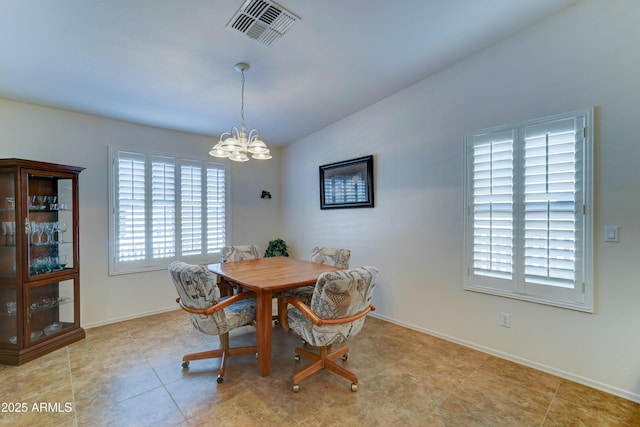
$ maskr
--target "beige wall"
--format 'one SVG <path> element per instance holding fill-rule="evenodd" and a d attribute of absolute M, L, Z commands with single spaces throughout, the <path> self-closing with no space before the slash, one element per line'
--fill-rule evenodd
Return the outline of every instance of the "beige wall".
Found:
<path fill-rule="evenodd" d="M 171 131 L 60 110 L 0 99 L 0 158 L 16 157 L 86 167 L 79 177 L 80 197 L 81 301 L 81 324 L 88 327 L 175 308 L 175 290 L 166 271 L 161 271 L 113 276 L 108 276 L 108 147 L 147 151 L 156 150 L 160 153 L 181 155 L 210 160 L 207 153 L 214 142 L 213 138 Z M 265 249 L 269 240 L 280 235 L 280 153 L 277 149 L 271 161 L 231 165 L 231 241 L 238 244 L 255 243 Z M 263 189 L 271 191 L 273 199 L 264 201 L 259 197 Z"/>
<path fill-rule="evenodd" d="M 382 275 L 374 299 L 377 316 L 441 336 L 636 400 L 640 402 L 640 219 L 640 156 L 638 106 L 640 95 L 640 25 L 640 3 L 633 0 L 584 0 L 575 6 L 444 71 L 297 142 L 285 149 L 283 177 L 285 237 L 294 242 L 294 255 L 305 256 L 315 244 L 351 248 L 352 266 L 377 265 Z M 463 136 L 465 132 L 596 106 L 595 171 L 595 314 L 590 314 L 462 290 L 463 238 Z M 376 208 L 326 211 L 319 210 L 318 165 L 366 155 L 375 155 L 376 179 Z M 620 243 L 602 242 L 604 225 L 620 225 Z M 511 328 L 499 327 L 499 313 L 511 313 Z"/>

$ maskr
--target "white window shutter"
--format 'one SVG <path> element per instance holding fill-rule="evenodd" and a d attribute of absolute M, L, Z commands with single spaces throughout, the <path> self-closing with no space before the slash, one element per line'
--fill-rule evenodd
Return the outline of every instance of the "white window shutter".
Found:
<path fill-rule="evenodd" d="M 476 275 L 508 279 L 512 279 L 513 269 L 514 226 L 514 135 L 511 130 L 476 136 L 472 143 L 472 161 L 473 165 L 472 178 L 473 183 L 472 192 L 473 254 L 473 270 Z"/>
<path fill-rule="evenodd" d="M 146 256 L 146 223 L 145 218 L 146 214 L 145 171 L 145 156 L 137 153 L 119 152 L 116 159 L 117 177 L 118 177 L 116 185 L 117 200 L 116 207 L 118 220 L 116 225 L 117 229 L 117 245 L 115 251 L 116 262 L 143 260 Z"/>
<path fill-rule="evenodd" d="M 221 248 L 226 245 L 226 193 L 225 170 L 218 165 L 210 164 L 206 167 L 207 209 L 206 213 L 207 217 L 207 253 L 210 254 L 220 251 Z"/>
<path fill-rule="evenodd" d="M 175 161 L 171 158 L 156 156 L 152 156 L 151 161 L 151 193 L 152 205 L 151 209 L 152 213 L 152 248 L 153 258 L 171 258 L 176 256 L 176 241 L 175 237 L 176 221 L 176 178 Z"/>
<path fill-rule="evenodd" d="M 182 255 L 197 255 L 202 253 L 203 239 L 202 228 L 203 230 L 202 199 L 203 192 L 202 183 L 202 166 L 200 162 L 194 161 L 182 161 L 180 167 L 181 228 L 180 239 L 182 251 Z"/>
<path fill-rule="evenodd" d="M 523 258 L 524 270 L 523 287 L 526 292 L 579 304 L 584 300 L 582 283 L 584 279 L 582 273 L 584 216 L 583 169 L 585 116 L 576 116 L 525 127 L 523 136 L 524 178 L 523 190 L 524 196 L 524 249 Z"/>

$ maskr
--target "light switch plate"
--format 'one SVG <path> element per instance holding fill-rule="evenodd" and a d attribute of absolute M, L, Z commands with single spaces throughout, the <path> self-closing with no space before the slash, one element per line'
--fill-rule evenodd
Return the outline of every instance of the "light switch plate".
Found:
<path fill-rule="evenodd" d="M 619 227 L 616 225 L 612 226 L 605 226 L 604 229 L 604 241 L 607 242 L 618 242 L 619 240 Z"/>

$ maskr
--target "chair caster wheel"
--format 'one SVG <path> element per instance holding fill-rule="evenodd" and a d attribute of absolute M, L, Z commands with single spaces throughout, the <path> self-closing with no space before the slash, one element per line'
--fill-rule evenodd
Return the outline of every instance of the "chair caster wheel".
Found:
<path fill-rule="evenodd" d="M 348 359 L 348 354 L 344 354 L 342 357 L 343 362 L 344 361 L 347 361 Z"/>
<path fill-rule="evenodd" d="M 300 361 L 300 356 L 296 354 L 294 357 L 295 362 L 296 361 Z"/>
<path fill-rule="evenodd" d="M 182 368 L 186 368 L 185 369 L 189 367 L 189 362 L 187 361 L 182 363 Z"/>
<path fill-rule="evenodd" d="M 298 384 L 294 384 L 292 387 L 292 391 L 295 393 L 298 393 L 299 391 L 299 386 Z"/>
<path fill-rule="evenodd" d="M 219 375 L 216 380 L 218 384 L 219 384 L 223 383 L 223 377 Z"/>
<path fill-rule="evenodd" d="M 356 383 L 352 383 L 351 386 L 351 390 L 352 392 L 356 392 L 358 388 L 358 385 Z"/>

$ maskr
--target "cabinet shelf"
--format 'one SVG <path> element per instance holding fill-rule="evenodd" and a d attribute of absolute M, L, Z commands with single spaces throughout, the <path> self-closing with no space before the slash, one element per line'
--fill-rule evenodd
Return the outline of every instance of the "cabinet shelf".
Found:
<path fill-rule="evenodd" d="M 37 271 L 37 270 L 31 267 L 30 268 L 30 275 L 33 276 L 39 276 L 44 274 L 60 272 L 67 270 L 69 270 L 63 267 L 49 268 L 45 269 L 41 271 Z"/>
<path fill-rule="evenodd" d="M 29 207 L 29 212 L 65 212 L 72 211 L 72 209 L 67 208 L 49 209 L 51 208 L 38 209 L 40 208 Z M 11 210 L 9 209 L 3 209 L 6 210 Z"/>
<path fill-rule="evenodd" d="M 57 308 L 63 304 L 67 304 L 73 302 L 73 299 L 69 297 L 62 297 L 58 298 L 51 298 L 43 300 L 40 302 L 31 304 L 28 314 L 31 315 L 40 312 Z"/>
<path fill-rule="evenodd" d="M 47 243 L 49 242 L 39 243 L 29 243 L 29 246 L 36 247 L 59 246 L 58 245 L 70 244 L 73 242 L 69 242 L 65 241 L 60 242 L 54 241 L 56 242 Z"/>

